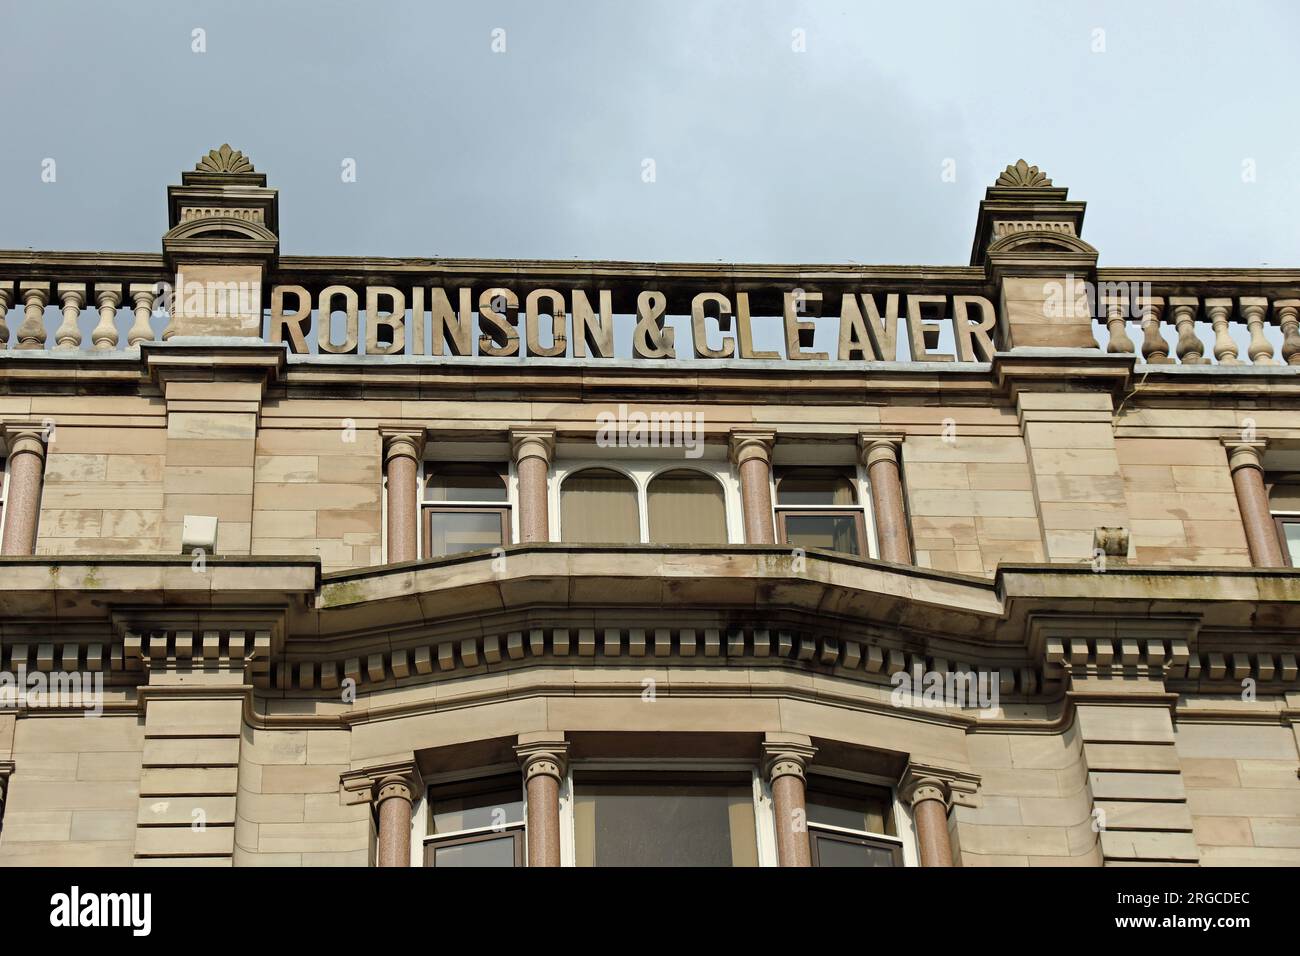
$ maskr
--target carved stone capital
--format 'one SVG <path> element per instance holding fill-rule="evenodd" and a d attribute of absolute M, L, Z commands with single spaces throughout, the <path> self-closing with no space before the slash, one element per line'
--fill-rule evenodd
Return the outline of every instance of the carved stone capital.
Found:
<path fill-rule="evenodd" d="M 879 461 L 891 461 L 897 464 L 902 446 L 905 440 L 905 435 L 864 431 L 858 434 L 857 441 L 860 458 L 863 465 L 868 467 Z"/>
<path fill-rule="evenodd" d="M 418 463 L 423 456 L 426 437 L 426 429 L 387 425 L 379 425 L 379 432 L 383 440 L 385 464 L 396 457 L 410 457 Z"/>
<path fill-rule="evenodd" d="M 412 758 L 377 764 L 344 773 L 339 777 L 344 791 L 361 796 L 376 808 L 387 799 L 398 798 L 412 804 L 423 791 L 423 779 L 412 754 Z"/>
<path fill-rule="evenodd" d="M 765 777 L 771 783 L 784 776 L 794 776 L 806 782 L 806 774 L 818 749 L 812 745 L 810 738 L 789 734 L 768 734 L 762 745 L 763 764 Z"/>
<path fill-rule="evenodd" d="M 1262 455 L 1267 445 L 1266 440 L 1253 440 L 1249 441 L 1225 438 L 1221 440 L 1228 453 L 1230 472 L 1235 472 L 1242 467 L 1249 467 L 1263 472 Z"/>
<path fill-rule="evenodd" d="M 927 763 L 912 761 L 908 765 L 899 781 L 899 795 L 911 808 L 926 800 L 937 800 L 942 802 L 946 810 L 954 805 L 975 806 L 974 799 L 979 787 L 980 778 L 972 772 Z"/>
<path fill-rule="evenodd" d="M 509 433 L 513 461 L 517 463 L 529 458 L 539 458 L 548 465 L 553 461 L 555 446 L 555 432 L 551 429 L 511 429 Z"/>
<path fill-rule="evenodd" d="M 770 464 L 771 454 L 776 438 L 775 432 L 765 431 L 749 431 L 733 430 L 730 434 L 730 451 L 733 462 L 738 466 L 742 465 L 747 461 L 756 458 Z"/>
<path fill-rule="evenodd" d="M 558 782 L 563 781 L 567 768 L 569 744 L 562 736 L 551 733 L 528 733 L 519 735 L 518 742 L 513 749 L 519 761 L 525 784 L 536 776 L 550 776 Z"/>

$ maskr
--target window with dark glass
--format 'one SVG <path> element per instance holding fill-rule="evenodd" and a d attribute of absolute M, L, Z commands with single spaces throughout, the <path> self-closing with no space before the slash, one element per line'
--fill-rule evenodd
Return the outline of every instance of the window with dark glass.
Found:
<path fill-rule="evenodd" d="M 850 474 L 847 470 L 826 468 L 797 468 L 778 472 L 776 484 L 776 512 L 778 533 L 782 542 L 794 547 L 823 549 L 861 556 L 867 555 L 865 520 Z"/>
<path fill-rule="evenodd" d="M 758 862 L 752 779 L 749 774 L 681 773 L 577 773 L 574 782 L 575 859 L 579 866 L 756 866 Z"/>
<path fill-rule="evenodd" d="M 499 777 L 432 787 L 429 792 L 430 835 L 425 843 L 425 862 L 428 867 L 506 867 L 523 866 L 525 853 L 522 785 L 518 773 Z"/>
<path fill-rule="evenodd" d="M 1291 566 L 1300 568 L 1300 475 L 1281 475 L 1269 488 L 1270 507 L 1274 520 L 1281 548 Z"/>
<path fill-rule="evenodd" d="M 504 465 L 472 464 L 432 464 L 427 466 L 422 510 L 424 555 L 431 558 L 496 548 L 510 541 L 510 509 L 506 486 Z"/>
<path fill-rule="evenodd" d="M 813 865 L 827 867 L 882 867 L 903 866 L 902 843 L 897 837 L 893 817 L 893 795 L 890 789 L 821 775 L 812 775 L 809 779 L 806 794 L 807 821 Z"/>

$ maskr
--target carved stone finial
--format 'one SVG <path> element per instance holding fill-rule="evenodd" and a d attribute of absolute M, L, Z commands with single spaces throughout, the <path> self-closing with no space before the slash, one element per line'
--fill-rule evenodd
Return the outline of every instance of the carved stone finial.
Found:
<path fill-rule="evenodd" d="M 229 144 L 222 144 L 219 149 L 210 150 L 196 165 L 195 170 L 202 172 L 233 173 L 251 173 L 255 171 L 250 161 L 241 151 L 232 149 Z"/>
<path fill-rule="evenodd" d="M 1029 166 L 1024 159 L 1020 159 L 1013 165 L 1008 165 L 1004 171 L 998 176 L 994 186 L 1003 187 L 1050 187 L 1052 182 L 1037 166 Z"/>

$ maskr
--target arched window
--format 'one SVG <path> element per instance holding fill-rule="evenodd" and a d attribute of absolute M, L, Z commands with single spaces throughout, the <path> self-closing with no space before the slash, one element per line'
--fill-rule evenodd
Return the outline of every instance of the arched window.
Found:
<path fill-rule="evenodd" d="M 782 542 L 797 547 L 824 549 L 862 556 L 867 554 L 864 514 L 853 485 L 844 470 L 829 468 L 795 468 L 778 474 L 776 490 L 776 512 L 778 529 Z"/>
<path fill-rule="evenodd" d="M 510 540 L 510 511 L 503 466 L 486 464 L 430 464 L 427 468 L 422 509 L 423 513 L 424 553 L 426 557 L 438 557 L 496 548 Z"/>
<path fill-rule="evenodd" d="M 722 544 L 727 543 L 726 512 L 723 488 L 717 480 L 700 472 L 688 469 L 677 469 L 659 474 L 650 481 L 647 492 L 649 527 L 649 542 L 653 544 Z"/>
<path fill-rule="evenodd" d="M 565 479 L 561 488 L 561 538 L 564 543 L 600 543 L 631 544 L 640 543 L 640 523 L 636 485 L 625 475 L 609 469 L 591 468 L 577 472 Z"/>

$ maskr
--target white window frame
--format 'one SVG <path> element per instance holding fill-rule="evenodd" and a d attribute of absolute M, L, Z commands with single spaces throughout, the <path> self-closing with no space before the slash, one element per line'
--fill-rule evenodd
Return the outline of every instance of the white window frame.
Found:
<path fill-rule="evenodd" d="M 504 547 L 519 541 L 518 512 L 518 482 L 515 464 L 509 455 L 486 453 L 458 454 L 454 457 L 427 456 L 421 461 L 417 487 L 417 550 L 418 560 L 424 560 L 424 510 L 427 505 L 453 505 L 471 508 L 477 506 L 498 510 L 504 506 L 509 508 L 509 540 L 502 543 Z M 505 479 L 506 501 L 472 501 L 440 502 L 426 501 L 425 496 L 426 485 L 430 472 L 438 466 L 466 464 L 499 465 L 506 463 Z M 385 494 L 385 513 L 382 517 L 385 534 L 385 564 L 387 560 L 387 495 Z"/>
<path fill-rule="evenodd" d="M 814 765 L 808 771 L 808 776 L 819 776 L 842 780 L 849 782 L 866 784 L 888 789 L 892 798 L 892 815 L 897 833 L 893 835 L 813 823 L 810 819 L 807 824 L 809 831 L 816 830 L 856 837 L 866 837 L 876 840 L 898 844 L 902 849 L 903 867 L 915 867 L 919 865 L 912 814 L 905 801 L 900 798 L 897 781 L 877 775 L 865 774 Z"/>
<path fill-rule="evenodd" d="M 739 481 L 728 461 L 702 459 L 622 459 L 612 457 L 557 459 L 552 468 L 548 491 L 550 535 L 553 541 L 562 542 L 561 495 L 564 480 L 577 472 L 596 468 L 618 472 L 631 480 L 636 490 L 640 537 L 638 544 L 649 545 L 648 487 L 651 481 L 661 473 L 679 470 L 693 470 L 719 481 L 723 492 L 727 544 L 744 543 L 744 534 Z"/>
<path fill-rule="evenodd" d="M 1273 520 L 1273 531 L 1278 540 L 1279 547 L 1288 563 L 1287 566 L 1300 571 L 1300 565 L 1294 562 L 1285 538 L 1278 533 L 1277 522 Z M 1300 520 L 1300 511 L 1288 510 L 1270 510 L 1270 519 L 1282 518 Z"/>
<path fill-rule="evenodd" d="M 446 840 L 492 833 L 503 833 L 519 830 L 523 835 L 524 846 L 523 867 L 528 866 L 527 841 L 527 789 L 518 763 L 485 766 L 434 775 L 425 779 L 424 787 L 417 805 L 413 806 L 411 850 L 411 867 L 424 867 L 426 848 L 428 844 Z M 478 827 L 445 833 L 433 833 L 430 816 L 429 791 L 437 786 L 510 775 L 518 774 L 522 803 L 521 820 L 498 828 L 491 826 Z"/>
<path fill-rule="evenodd" d="M 865 542 L 867 553 L 865 557 L 879 560 L 879 551 L 869 479 L 865 467 L 860 463 L 853 466 L 850 481 L 857 498 L 857 504 L 846 506 L 820 505 L 782 505 L 777 498 L 777 471 L 787 471 L 806 468 L 833 469 L 848 471 L 850 466 L 820 463 L 773 465 L 769 470 L 770 498 L 772 505 L 773 534 L 779 533 L 779 524 L 776 517 L 777 511 L 805 511 L 814 512 L 830 510 L 843 511 L 856 509 L 862 511 Z"/>

